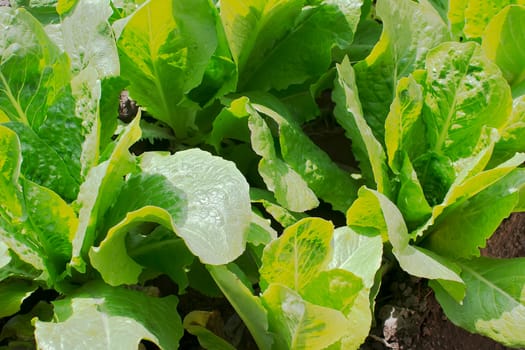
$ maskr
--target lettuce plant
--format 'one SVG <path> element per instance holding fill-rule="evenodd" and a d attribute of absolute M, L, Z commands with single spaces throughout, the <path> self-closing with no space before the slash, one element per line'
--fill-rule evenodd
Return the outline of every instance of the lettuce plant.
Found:
<path fill-rule="evenodd" d="M 0 7 L 0 260 L 0 317 L 9 318 L 0 341 L 45 349 L 94 348 L 135 348 L 145 339 L 164 349 L 178 348 L 185 330 L 208 349 L 233 349 L 238 345 L 207 328 L 213 313 L 201 309 L 180 315 L 179 301 L 188 288 L 227 299 L 260 349 L 358 349 L 369 333 L 385 260 L 393 260 L 409 274 L 427 279 L 448 317 L 456 324 L 510 346 L 524 346 L 524 258 L 496 259 L 480 257 L 479 250 L 507 215 L 524 210 L 525 112 L 523 51 L 519 40 L 525 5 L 494 0 L 477 2 L 365 0 L 170 0 L 61 0 L 31 3 L 12 1 L 10 7 Z M 339 164 L 308 136 L 306 126 L 335 122 L 352 142 L 353 164 Z M 118 97 L 125 88 L 141 109 L 128 125 L 117 121 Z M 170 142 L 162 151 L 131 152 L 140 138 L 164 138 Z M 178 289 L 164 296 L 154 285 L 157 276 L 166 276 Z M 335 106 L 324 117 L 318 101 L 328 90 Z M 52 300 L 26 306 L 45 291 L 52 292 Z M 328 219 L 344 215 L 347 223 L 337 227 Z"/>

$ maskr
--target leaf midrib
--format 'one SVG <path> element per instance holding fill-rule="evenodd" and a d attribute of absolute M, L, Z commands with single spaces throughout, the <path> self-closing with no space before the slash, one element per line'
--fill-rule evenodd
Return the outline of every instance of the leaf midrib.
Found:
<path fill-rule="evenodd" d="M 19 102 L 15 97 L 2 71 L 0 71 L 0 78 L 5 88 L 4 91 L 9 100 L 14 107 L 19 117 L 19 121 L 27 125 L 29 125 L 28 119 L 26 114 L 24 110 L 22 108 Z"/>
<path fill-rule="evenodd" d="M 474 270 L 464 264 L 458 263 L 458 264 L 462 269 L 462 270 L 467 272 L 469 273 L 473 276 L 480 282 L 484 284 L 490 288 L 492 290 L 496 292 L 507 299 L 508 300 L 513 304 L 517 306 L 522 304 L 515 299 L 504 290 L 500 287 L 486 278 L 481 274 Z"/>
<path fill-rule="evenodd" d="M 468 68 L 472 59 L 475 49 L 474 51 L 474 47 L 470 52 L 468 59 L 468 65 L 466 65 L 465 70 L 461 73 L 461 77 L 458 81 L 458 85 L 454 86 L 453 97 L 452 103 L 448 112 L 447 117 L 433 149 L 436 153 L 441 154 L 442 149 L 449 131 L 453 118 L 455 114 L 458 101 L 458 95 L 457 91 L 462 84 L 468 72 Z"/>

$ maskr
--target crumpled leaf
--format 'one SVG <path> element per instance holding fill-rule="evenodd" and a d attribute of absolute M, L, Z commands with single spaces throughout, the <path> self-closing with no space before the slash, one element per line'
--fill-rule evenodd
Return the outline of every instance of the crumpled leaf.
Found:
<path fill-rule="evenodd" d="M 475 149 L 484 126 L 499 128 L 506 122 L 512 107 L 512 101 L 509 87 L 497 66 L 485 58 L 480 46 L 473 42 L 463 43 L 450 42 L 442 44 L 429 52 L 426 59 L 426 72 L 427 70 L 425 105 L 422 112 L 422 117 L 427 127 L 427 140 L 430 150 L 445 154 L 453 161 L 471 155 Z M 440 101 L 450 101 L 447 103 L 440 103 Z"/>
<path fill-rule="evenodd" d="M 103 78 L 118 75 L 120 70 L 117 48 L 114 36 L 110 25 L 108 21 L 113 12 L 110 4 L 110 0 L 80 0 L 76 5 L 73 10 L 63 17 L 60 27 L 63 38 L 63 45 L 70 58 L 73 73 L 77 74 L 88 67 L 95 69 L 99 78 Z"/>
<path fill-rule="evenodd" d="M 251 221 L 251 210 L 248 183 L 233 163 L 198 149 L 190 149 L 170 155 L 151 152 L 143 155 L 140 164 L 143 172 L 164 175 L 172 184 L 183 192 L 188 202 L 184 219 L 175 222 L 177 234 L 184 239 L 190 250 L 204 263 L 218 265 L 230 262 L 239 256 L 245 249 L 247 231 Z"/>

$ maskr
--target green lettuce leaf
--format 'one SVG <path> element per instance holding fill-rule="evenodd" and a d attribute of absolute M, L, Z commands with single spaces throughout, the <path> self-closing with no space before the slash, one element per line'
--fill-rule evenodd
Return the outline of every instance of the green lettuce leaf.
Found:
<path fill-rule="evenodd" d="M 500 180 L 458 205 L 444 210 L 443 219 L 438 218 L 435 224 L 429 231 L 426 238 L 421 245 L 441 255 L 456 259 L 476 257 L 480 254 L 479 248 L 483 248 L 487 239 L 494 233 L 503 220 L 511 214 L 519 200 L 519 190 L 525 186 L 525 171 L 520 168 L 514 170 Z"/>
<path fill-rule="evenodd" d="M 461 275 L 467 287 L 467 293 L 462 303 L 459 303 L 452 298 L 437 284 L 431 284 L 438 300 L 448 318 L 454 323 L 472 332 L 480 333 L 508 346 L 515 347 L 525 347 L 525 325 L 522 321 L 525 317 L 525 303 L 523 298 L 524 294 L 525 275 L 523 273 L 525 266 L 525 259 L 521 258 L 509 259 L 492 259 L 483 257 L 457 263 L 463 271 Z"/>
<path fill-rule="evenodd" d="M 333 98 L 336 103 L 334 114 L 338 122 L 345 130 L 346 135 L 352 140 L 352 150 L 359 163 L 360 168 L 367 182 L 368 186 L 376 188 L 380 192 L 388 196 L 391 194 L 391 186 L 389 182 L 389 176 L 386 160 L 386 156 L 381 144 L 374 136 L 372 130 L 367 123 L 364 117 L 355 80 L 355 74 L 348 58 L 346 56 L 342 63 L 337 66 L 338 77 L 333 92 Z"/>
<path fill-rule="evenodd" d="M 458 1 L 450 1 L 449 6 L 448 16 L 452 31 L 455 36 L 460 38 L 477 39 L 481 37 L 490 21 L 495 16 L 509 4 L 525 4 L 524 0 L 462 0 Z"/>
<path fill-rule="evenodd" d="M 305 287 L 318 273 L 326 268 L 328 264 L 330 256 L 330 243 L 333 232 L 333 225 L 329 222 L 319 218 L 306 218 L 287 228 L 278 239 L 271 242 L 266 248 L 262 260 L 263 264 L 260 269 L 260 285 L 264 291 L 271 283 L 279 283 L 301 294 Z"/>
<path fill-rule="evenodd" d="M 362 1 L 358 0 L 307 2 L 303 0 L 284 1 L 252 0 L 248 1 L 232 0 L 221 1 L 221 16 L 232 53 L 239 70 L 239 88 L 248 90 L 259 89 L 266 91 L 270 89 L 283 90 L 292 85 L 301 84 L 307 81 L 314 81 L 326 71 L 331 62 L 331 50 L 334 45 L 345 46 L 350 45 L 359 20 Z"/>
<path fill-rule="evenodd" d="M 250 226 L 250 230 L 248 233 L 247 241 L 252 244 L 256 246 L 261 245 L 265 246 L 273 240 L 277 238 L 277 232 L 271 226 L 271 220 L 264 218 L 252 211 L 252 220 Z"/>
<path fill-rule="evenodd" d="M 512 106 L 512 101 L 508 85 L 495 65 L 484 56 L 480 46 L 472 42 L 462 43 L 447 42 L 429 51 L 426 61 L 426 74 L 421 71 L 414 73 L 413 77 L 400 80 L 396 98 L 387 120 L 387 147 L 390 163 L 394 170 L 399 169 L 399 162 L 402 158 L 403 152 L 407 153 L 429 204 L 434 205 L 441 203 L 449 189 L 456 180 L 462 181 L 480 171 L 485 167 L 492 152 L 493 145 L 498 139 L 497 129 L 505 128 Z"/>
<path fill-rule="evenodd" d="M 362 288 L 355 298 L 354 302 L 348 314 L 345 315 L 348 321 L 347 329 L 341 340 L 326 348 L 328 350 L 356 350 L 361 348 L 361 346 L 365 341 L 369 334 L 372 323 L 372 311 L 373 307 L 370 300 L 373 299 L 370 295 L 370 290 L 367 288 Z"/>
<path fill-rule="evenodd" d="M 0 106 L 3 122 L 18 133 L 23 146 L 22 150 L 25 160 L 22 171 L 27 178 L 53 190 L 69 201 L 76 199 L 81 180 L 80 161 L 86 126 L 82 126 L 82 118 L 75 114 L 75 101 L 69 86 L 71 77 L 68 57 L 50 39 L 39 22 L 23 9 L 14 10 L 3 6 L 0 12 L 0 23 L 7 29 L 0 42 L 1 67 L 0 78 Z"/>
<path fill-rule="evenodd" d="M 110 285 L 133 284 L 138 282 L 138 278 L 143 269 L 128 253 L 126 246 L 126 240 L 130 231 L 145 236 L 150 234 L 145 223 L 153 223 L 162 225 L 172 232 L 174 238 L 176 229 L 175 222 L 181 222 L 185 220 L 185 213 L 186 203 L 184 199 L 184 194 L 162 175 L 156 174 L 131 175 L 123 186 L 114 203 L 105 214 L 107 228 L 102 227 L 102 231 L 107 231 L 107 235 L 98 247 L 92 247 L 89 254 L 91 263 L 101 274 L 104 280 Z M 169 246 L 167 241 L 166 246 L 158 247 L 158 256 L 160 265 L 160 252 Z M 137 193 L 144 194 L 137 197 Z M 148 248 L 142 246 L 143 251 Z M 154 245 L 151 249 L 156 250 Z"/>
<path fill-rule="evenodd" d="M 362 279 L 363 283 L 366 288 L 372 288 L 374 281 L 375 275 L 381 264 L 383 245 L 382 240 L 380 235 L 366 235 L 358 233 L 347 226 L 335 228 L 332 242 L 333 248 L 332 256 L 328 266 L 331 269 L 337 268 L 346 270 L 354 274 Z M 367 264 L 361 263 L 366 260 Z"/>
<path fill-rule="evenodd" d="M 99 126 L 100 133 L 99 140 L 99 151 L 103 152 L 109 144 L 113 142 L 113 135 L 116 134 L 117 127 L 119 123 L 118 114 L 118 108 L 115 101 L 119 101 L 121 92 L 126 89 L 128 83 L 119 76 L 117 77 L 112 77 L 104 79 L 100 82 L 101 93 L 100 98 L 99 107 L 100 128 Z"/>
<path fill-rule="evenodd" d="M 225 140 L 234 140 L 248 143 L 250 140 L 250 132 L 248 128 L 248 120 L 249 114 L 247 110 L 247 105 L 250 100 L 246 97 L 240 97 L 240 98 L 233 100 L 228 107 L 224 108 L 215 118 L 213 122 L 212 130 L 207 139 L 207 143 L 213 146 L 217 152 L 221 153 L 222 149 L 221 143 Z"/>
<path fill-rule="evenodd" d="M 57 13 L 61 15 L 65 14 L 75 7 L 79 0 L 60 0 L 56 1 L 56 9 Z"/>
<path fill-rule="evenodd" d="M 27 218 L 27 226 L 32 226 L 33 234 L 37 236 L 40 243 L 44 250 L 45 263 L 52 276 L 60 274 L 71 257 L 72 247 L 71 241 L 78 225 L 78 220 L 73 209 L 66 203 L 55 193 L 48 189 L 26 180 L 21 182 L 22 186 Z"/>
<path fill-rule="evenodd" d="M 396 89 L 396 94 L 385 122 L 385 141 L 389 164 L 392 170 L 396 175 L 396 179 L 399 183 L 395 202 L 405 219 L 409 228 L 417 226 L 428 218 L 432 210 L 428 202 L 411 160 L 423 155 L 428 148 L 427 142 L 423 135 L 426 129 L 421 116 L 421 111 L 424 103 L 423 88 L 416 80 L 414 76 L 420 76 L 419 71 L 413 75 L 399 79 Z"/>
<path fill-rule="evenodd" d="M 140 265 L 150 270 L 150 271 L 163 273 L 170 277 L 178 286 L 179 293 L 183 293 L 185 289 L 189 284 L 187 272 L 194 261 L 195 257 L 187 247 L 184 241 L 173 233 L 173 231 L 168 229 L 163 226 L 157 226 L 152 232 L 146 235 L 139 233 L 133 235 L 129 235 L 126 239 L 127 254 Z"/>
<path fill-rule="evenodd" d="M 273 337 L 269 331 L 267 310 L 263 306 L 260 299 L 254 296 L 248 287 L 241 281 L 239 277 L 225 266 L 216 266 L 208 265 L 207 268 L 216 283 L 243 321 L 253 337 L 259 349 L 264 350 L 268 350 L 276 348 L 272 345 L 274 342 Z"/>
<path fill-rule="evenodd" d="M 265 182 L 268 189 L 274 193 L 277 201 L 283 206 L 291 211 L 302 212 L 317 207 L 319 202 L 314 192 L 309 188 L 307 183 L 300 175 L 278 156 L 271 131 L 265 120 L 261 117 L 257 111 L 253 110 L 250 115 L 248 123 L 251 133 L 251 145 L 255 152 L 262 157 L 259 163 L 259 172 Z"/>
<path fill-rule="evenodd" d="M 129 152 L 128 148 L 140 138 L 141 132 L 139 126 L 140 116 L 137 116 L 125 129 L 115 144 L 108 158 L 95 167 L 91 168 L 87 175 L 85 182 L 81 186 L 77 202 L 79 208 L 79 225 L 72 242 L 73 248 L 71 266 L 80 271 L 85 271 L 85 259 L 89 250 L 95 243 L 105 237 L 106 232 L 100 232 L 100 227 L 103 223 L 103 216 L 113 203 L 124 184 L 124 176 L 136 169 L 135 159 Z"/>
<path fill-rule="evenodd" d="M 513 94 L 519 93 L 520 95 L 524 93 L 525 75 L 525 48 L 522 41 L 517 38 L 525 36 L 525 30 L 520 24 L 525 18 L 525 6 L 513 5 L 515 6 L 507 6 L 491 19 L 484 32 L 482 38 L 482 47 L 487 57 L 495 62 L 502 71 L 503 75 L 513 90 Z"/>
<path fill-rule="evenodd" d="M 335 231 L 340 233 L 332 239 L 333 227 L 331 223 L 318 218 L 306 218 L 287 228 L 279 238 L 273 241 L 265 248 L 260 269 L 260 285 L 264 292 L 263 300 L 269 290 L 278 286 L 290 292 L 295 291 L 304 301 L 314 307 L 326 307 L 328 312 L 341 312 L 348 324 L 334 348 L 348 349 L 357 348 L 366 339 L 372 319 L 370 306 L 369 291 L 373 283 L 374 277 L 381 260 L 382 244 L 381 237 L 349 237 L 350 233 L 342 227 Z M 269 317 L 282 318 L 293 317 L 286 312 L 269 309 Z M 364 256 L 368 260 L 372 259 L 372 263 L 365 266 L 357 261 Z M 371 247 L 378 249 L 371 253 Z M 311 322 L 323 322 L 319 319 Z"/>
<path fill-rule="evenodd" d="M 425 195 L 416 173 L 408 156 L 404 153 L 398 177 L 399 181 L 399 185 L 396 202 L 398 208 L 403 215 L 409 228 L 413 228 L 418 226 L 425 222 L 432 214 L 432 209 L 425 197 Z"/>
<path fill-rule="evenodd" d="M 143 267 L 132 259 L 128 254 L 126 247 L 126 237 L 131 230 L 136 230 L 140 232 L 141 226 L 144 222 L 148 222 L 166 226 L 172 229 L 173 225 L 171 217 L 168 212 L 158 207 L 152 206 L 136 210 L 128 214 L 124 220 L 110 229 L 99 247 L 92 247 L 89 252 L 89 258 L 93 267 L 99 271 L 104 281 L 113 286 L 137 283 L 139 276 L 143 269 Z"/>
<path fill-rule="evenodd" d="M 418 3 L 410 0 L 379 0 L 376 5 L 376 12 L 383 22 L 383 30 L 380 39 L 368 57 L 355 65 L 356 82 L 364 114 L 377 139 L 382 143 L 384 142 L 384 124 L 392 101 L 395 95 L 395 87 L 398 80 L 402 77 L 407 76 L 416 69 L 423 67 L 427 51 L 440 43 L 450 39 L 450 35 L 447 27 L 435 9 L 426 1 Z"/>
<path fill-rule="evenodd" d="M 495 146 L 493 158 L 490 162 L 498 164 L 512 157 L 517 152 L 523 152 L 525 149 L 525 95 L 516 98 L 513 102 L 513 109 L 511 114 L 508 118 L 506 123 L 500 130 L 501 134 L 501 138 Z"/>
<path fill-rule="evenodd" d="M 82 144 L 82 152 L 80 156 L 81 172 L 82 180 L 86 177 L 88 171 L 99 162 L 99 150 L 101 133 L 100 113 L 101 85 L 98 75 L 94 68 L 88 67 L 79 73 L 72 81 L 72 92 L 75 99 L 75 115 L 82 117 L 83 135 L 83 140 L 79 140 Z"/>
<path fill-rule="evenodd" d="M 60 26 L 63 38 L 63 46 L 71 61 L 71 67 L 73 74 L 77 74 L 81 71 L 89 67 L 95 69 L 99 78 L 103 78 L 118 75 L 120 70 L 117 48 L 115 38 L 110 25 L 108 21 L 113 12 L 109 0 L 97 1 L 99 0 L 84 0 L 78 2 L 72 11 L 62 18 Z"/>
<path fill-rule="evenodd" d="M 37 130 L 45 118 L 49 107 L 60 94 L 61 90 L 69 83 L 70 76 L 68 59 L 48 37 L 40 23 L 24 9 L 14 9 L 3 6 L 0 10 L 0 22 L 4 28 L 0 46 L 1 67 L 0 76 L 0 105 L 3 112 L 9 116 L 10 120 L 21 122 Z M 22 70 L 25 74 L 19 74 Z"/>
<path fill-rule="evenodd" d="M 238 79 L 238 74 L 237 67 L 232 57 L 226 36 L 224 27 L 218 11 L 212 11 L 215 20 L 217 41 L 217 46 L 206 67 L 201 84 L 189 92 L 190 99 L 198 103 L 202 106 L 206 106 L 211 104 L 215 98 L 219 98 L 230 92 L 236 91 Z"/>
<path fill-rule="evenodd" d="M 418 228 L 410 234 L 412 240 L 416 240 L 419 236 L 423 236 L 429 227 L 434 224 L 447 208 L 465 201 L 468 205 L 468 200 L 485 189 L 499 181 L 518 167 L 525 162 L 525 154 L 519 153 L 510 159 L 494 168 L 478 172 L 469 177 L 465 175 L 457 178 L 448 191 L 442 203 L 433 207 L 431 216 L 425 224 Z M 503 193 L 510 191 L 511 193 L 518 190 L 511 187 L 507 190 L 503 188 Z M 474 156 L 474 168 L 478 162 L 478 157 Z M 469 174 L 472 166 L 468 166 L 465 174 Z"/>
<path fill-rule="evenodd" d="M 121 67 L 121 76 L 130 82 L 129 90 L 132 97 L 141 105 L 147 108 L 154 117 L 170 125 L 178 137 L 186 137 L 190 129 L 194 127 L 194 117 L 195 107 L 185 100 L 185 94 L 200 84 L 209 62 L 217 47 L 216 18 L 213 13 L 215 10 L 207 0 L 193 0 L 173 1 L 153 0 L 146 3 L 133 13 L 118 40 L 118 45 Z"/>
<path fill-rule="evenodd" d="M 349 327 L 349 323 L 345 317 L 340 311 L 330 308 L 319 306 L 308 302 L 301 298 L 299 294 L 286 286 L 279 284 L 271 284 L 262 296 L 263 304 L 268 311 L 269 326 L 270 331 L 276 335 L 276 349 L 306 349 L 311 348 L 322 349 L 339 340 Z"/>
<path fill-rule="evenodd" d="M 381 232 L 386 229 L 389 241 L 392 245 L 392 251 L 399 263 L 402 269 L 414 276 L 435 280 L 442 280 L 447 281 L 455 298 L 461 300 L 464 294 L 463 282 L 459 275 L 459 269 L 452 261 L 448 260 L 429 250 L 409 244 L 410 236 L 402 215 L 397 208 L 388 198 L 376 191 L 365 188 L 362 188 L 359 193 L 360 198 L 365 198 L 364 202 L 357 202 L 353 205 L 368 205 L 372 206 L 362 210 L 370 212 L 372 218 L 378 218 L 374 221 L 369 220 L 364 222 Z M 381 217 L 377 216 L 379 212 Z"/>
<path fill-rule="evenodd" d="M 188 204 L 183 219 L 175 223 L 177 228 L 176 233 L 183 238 L 191 251 L 204 263 L 218 265 L 230 262 L 239 256 L 245 249 L 247 231 L 251 221 L 251 210 L 248 183 L 233 163 L 198 149 L 190 149 L 170 155 L 151 152 L 143 155 L 140 164 L 143 172 L 164 175 L 172 184 L 183 192 Z"/>
<path fill-rule="evenodd" d="M 346 269 L 333 268 L 319 273 L 305 288 L 300 294 L 302 295 L 305 300 L 319 306 L 327 307 L 342 312 L 346 318 L 348 323 L 346 330 L 342 335 L 340 341 L 331 345 L 328 349 L 358 349 L 360 345 L 364 342 L 369 333 L 372 320 L 372 314 L 370 305 L 369 292 L 369 288 L 364 288 L 362 279 Z"/>
<path fill-rule="evenodd" d="M 321 272 L 306 285 L 300 292 L 304 299 L 316 305 L 322 306 L 341 311 L 345 315 L 349 314 L 359 293 L 363 288 L 363 284 L 361 279 L 345 269 L 340 269 L 336 268 Z M 327 286 L 327 288 L 322 287 Z"/>
<path fill-rule="evenodd" d="M 6 266 L 11 262 L 11 258 L 9 255 L 9 249 L 7 245 L 0 241 L 0 269 L 2 269 Z"/>
<path fill-rule="evenodd" d="M 5 220 L 11 220 L 22 217 L 24 209 L 21 204 L 22 199 L 20 186 L 18 182 L 20 175 L 20 170 L 22 159 L 21 154 L 21 147 L 20 142 L 16 134 L 11 130 L 0 124 L 0 143 L 2 147 L 0 147 L 0 171 L 2 175 L 0 178 L 0 186 L 2 187 L 1 196 L 2 218 Z"/>
<path fill-rule="evenodd" d="M 382 24 L 369 18 L 364 19 L 362 18 L 357 27 L 352 44 L 344 53 L 349 57 L 352 62 L 355 62 L 363 60 L 368 56 L 379 39 L 382 31 Z M 363 7 L 362 9 L 362 16 L 363 14 Z"/>
<path fill-rule="evenodd" d="M 36 290 L 38 286 L 30 281 L 21 280 L 13 279 L 5 281 L 0 282 L 0 317 L 4 318 L 12 315 L 19 311 L 21 303 Z"/>
<path fill-rule="evenodd" d="M 285 228 L 295 223 L 301 219 L 307 217 L 307 214 L 303 213 L 298 213 L 290 211 L 283 207 L 279 205 L 274 197 L 271 192 L 257 188 L 253 187 L 250 190 L 250 196 L 253 203 L 261 203 L 267 213 L 271 215 L 273 219 Z"/>
<path fill-rule="evenodd" d="M 335 210 L 345 212 L 356 197 L 359 182 L 351 177 L 349 173 L 342 169 L 302 131 L 301 127 L 294 122 L 292 117 L 281 103 L 270 96 L 261 94 L 253 94 L 253 106 L 257 111 L 272 119 L 278 125 L 280 151 L 284 161 L 305 180 L 308 185 L 319 198 L 331 204 Z M 335 187 L 339 191 L 333 191 Z"/>
<path fill-rule="evenodd" d="M 430 150 L 437 153 L 445 154 L 453 161 L 473 154 L 481 133 L 483 126 L 498 128 L 505 124 L 512 107 L 512 101 L 509 87 L 497 66 L 485 57 L 480 46 L 474 43 L 457 43 L 449 42 L 441 45 L 430 51 L 427 56 L 426 65 L 427 74 L 425 104 L 421 114 L 427 128 L 427 138 Z"/>
<path fill-rule="evenodd" d="M 65 264 L 71 256 L 71 240 L 78 224 L 78 220 L 72 208 L 53 191 L 27 180 L 20 176 L 20 168 L 22 159 L 20 154 L 21 146 L 15 133 L 4 126 L 0 126 L 0 142 L 2 146 L 0 152 L 0 194 L 0 240 L 23 261 L 44 273 L 40 278 L 54 282 L 65 268 Z"/>
<path fill-rule="evenodd" d="M 166 210 L 175 222 L 183 222 L 186 218 L 186 209 L 187 203 L 185 194 L 163 175 L 154 173 L 138 173 L 129 175 L 126 180 L 111 206 L 104 214 L 104 225 L 105 229 L 109 229 L 118 223 L 122 222 L 128 214 L 148 206 L 154 206 Z M 137 197 L 137 193 L 142 194 Z"/>
<path fill-rule="evenodd" d="M 358 349 L 360 345 L 364 342 L 369 333 L 372 322 L 373 298 L 371 295 L 371 289 L 373 288 L 376 274 L 381 265 L 383 250 L 383 243 L 380 235 L 367 235 L 358 233 L 347 226 L 343 226 L 335 229 L 332 241 L 333 251 L 331 259 L 328 266 L 329 269 L 343 269 L 350 272 L 361 279 L 360 283 L 362 286 L 358 293 L 352 293 L 353 303 L 350 309 L 345 312 L 345 316 L 350 324 L 348 329 L 341 341 L 331 346 L 329 350 L 342 349 Z M 363 261 L 368 261 L 364 265 Z"/>
<path fill-rule="evenodd" d="M 424 89 L 416 79 L 419 74 L 417 73 L 401 78 L 397 83 L 394 99 L 387 117 L 385 121 L 385 142 L 389 165 L 396 174 L 401 171 L 401 163 L 404 163 L 403 151 L 411 159 L 416 159 L 428 149 L 426 138 L 420 136 L 425 133 L 425 126 L 422 119 L 421 114 L 424 102 Z"/>
<path fill-rule="evenodd" d="M 214 333 L 206 327 L 209 321 L 215 313 L 206 311 L 193 311 L 185 316 L 183 323 L 184 329 L 189 333 L 197 337 L 201 346 L 205 349 L 224 350 L 236 350 L 233 346 L 225 340 Z"/>
<path fill-rule="evenodd" d="M 19 258 L 17 254 L 9 249 L 8 245 L 2 242 L 3 239 L 0 239 L 0 282 L 12 277 L 21 278 L 31 280 L 37 280 L 41 274 L 35 267 L 31 265 Z M 5 233 L 0 227 L 0 235 L 4 235 Z"/>
<path fill-rule="evenodd" d="M 55 310 L 54 322 L 44 322 L 37 320 L 35 324 L 35 335 L 38 347 L 42 349 L 88 349 L 133 348 L 138 347 L 140 340 L 145 339 L 154 343 L 163 349 L 177 349 L 179 341 L 183 334 L 182 322 L 176 311 L 178 300 L 175 296 L 160 298 L 148 296 L 144 293 L 123 288 L 112 288 L 100 283 L 92 283 L 86 285 L 79 291 L 67 298 L 54 302 Z"/>
<path fill-rule="evenodd" d="M 449 6 L 449 1 L 447 0 L 428 0 L 428 1 L 439 13 L 442 18 L 445 22 L 448 22 L 448 16 L 447 18 Z"/>
<path fill-rule="evenodd" d="M 73 104 L 56 114 L 50 114 L 40 129 L 36 132 L 28 126 L 19 122 L 10 122 L 3 124 L 17 133 L 22 146 L 22 153 L 24 160 L 21 171 L 25 177 L 60 194 L 65 200 L 72 201 L 77 197 L 81 180 L 81 168 L 80 164 L 81 150 L 81 144 L 80 133 L 67 131 L 65 125 L 77 130 L 81 129 L 81 120 L 74 116 Z M 66 118 L 63 112 L 70 113 Z"/>

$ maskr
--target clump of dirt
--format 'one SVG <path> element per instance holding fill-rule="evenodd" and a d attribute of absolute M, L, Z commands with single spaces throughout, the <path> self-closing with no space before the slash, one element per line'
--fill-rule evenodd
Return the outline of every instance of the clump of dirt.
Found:
<path fill-rule="evenodd" d="M 447 350 L 505 350 L 510 349 L 486 337 L 477 334 L 473 334 L 455 325 L 448 320 L 430 288 L 426 285 L 426 281 L 412 277 L 401 271 L 396 271 L 389 279 L 385 280 L 380 294 L 377 300 L 376 322 L 366 343 L 362 346 L 360 350 L 380 350 L 391 349 L 400 350 L 404 349 Z M 496 232 L 489 240 L 486 247 L 482 251 L 483 256 L 503 258 L 525 257 L 525 213 L 517 213 L 512 215 L 502 223 Z"/>

